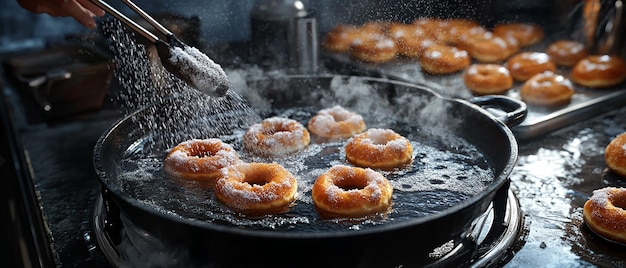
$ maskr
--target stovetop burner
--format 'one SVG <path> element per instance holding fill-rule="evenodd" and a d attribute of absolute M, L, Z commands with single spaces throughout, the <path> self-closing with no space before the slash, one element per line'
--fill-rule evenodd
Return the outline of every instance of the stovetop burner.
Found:
<path fill-rule="evenodd" d="M 497 193 L 486 212 L 475 220 L 467 232 L 460 238 L 445 243 L 428 254 L 430 260 L 427 261 L 429 267 L 446 267 L 462 265 L 472 267 L 484 267 L 497 265 L 507 261 L 518 247 L 523 243 L 523 237 L 525 232 L 523 215 L 517 198 L 507 185 Z M 183 265 L 189 267 L 189 263 L 184 260 L 184 254 L 179 254 L 185 249 L 175 249 L 169 248 L 162 243 L 154 236 L 134 224 L 124 217 L 123 212 L 119 215 L 109 215 L 102 194 L 96 201 L 93 217 L 93 233 L 99 247 L 113 266 L 118 267 L 127 267 L 136 264 L 158 261 L 160 265 Z M 114 217 L 114 222 L 120 221 L 122 226 L 112 225 L 108 217 Z"/>

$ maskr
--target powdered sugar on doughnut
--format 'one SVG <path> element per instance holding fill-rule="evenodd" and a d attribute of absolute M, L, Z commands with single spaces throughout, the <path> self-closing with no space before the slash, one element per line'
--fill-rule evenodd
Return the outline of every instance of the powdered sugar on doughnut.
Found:
<path fill-rule="evenodd" d="M 380 173 L 368 168 L 351 167 L 343 165 L 338 165 L 332 167 L 326 172 L 319 176 L 315 182 L 312 191 L 312 197 L 314 202 L 318 208 L 324 211 L 346 216 L 361 216 L 384 210 L 390 206 L 391 202 L 393 189 L 385 177 Z"/>
<path fill-rule="evenodd" d="M 282 155 L 301 150 L 305 148 L 310 143 L 310 136 L 307 130 L 298 122 L 292 119 L 277 117 L 272 117 L 264 120 L 260 123 L 255 124 L 250 127 L 244 136 L 244 144 L 246 148 L 256 154 L 267 155 Z"/>
<path fill-rule="evenodd" d="M 612 187 L 605 187 L 607 188 L 598 189 L 593 191 L 593 195 L 591 196 L 590 201 L 598 205 L 603 207 L 607 205 L 609 196 L 611 191 L 618 188 Z"/>
<path fill-rule="evenodd" d="M 222 169 L 220 177 L 216 184 L 215 191 L 217 198 L 228 206 L 235 209 L 242 210 L 269 210 L 284 207 L 294 200 L 297 189 L 297 182 L 294 176 L 282 166 L 276 163 L 269 164 L 261 163 L 243 163 Z"/>
<path fill-rule="evenodd" d="M 349 111 L 338 105 L 333 107 L 320 110 L 315 116 L 313 116 L 309 122 L 308 127 L 311 132 L 322 137 L 337 138 L 347 138 L 361 132 L 367 128 L 361 115 Z"/>
<path fill-rule="evenodd" d="M 212 138 L 210 139 L 194 139 L 182 142 L 172 149 L 164 161 L 164 168 L 165 172 L 175 177 L 186 179 L 200 179 L 204 180 L 216 177 L 220 169 L 236 163 L 240 161 L 236 152 L 230 144 L 223 143 L 220 139 Z"/>

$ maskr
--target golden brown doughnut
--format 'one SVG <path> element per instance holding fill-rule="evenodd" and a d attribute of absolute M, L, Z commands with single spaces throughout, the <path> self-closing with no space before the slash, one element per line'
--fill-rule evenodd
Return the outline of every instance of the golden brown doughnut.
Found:
<path fill-rule="evenodd" d="M 358 32 L 356 27 L 351 25 L 337 25 L 328 32 L 325 37 L 323 43 L 322 41 L 322 46 L 329 51 L 339 53 L 348 52 Z"/>
<path fill-rule="evenodd" d="M 579 61 L 573 68 L 571 74 L 571 79 L 576 83 L 589 88 L 606 88 L 615 86 L 626 80 L 626 62 L 618 56 L 606 55 L 591 55 Z"/>
<path fill-rule="evenodd" d="M 623 177 L 626 177 L 626 133 L 622 133 L 613 139 L 607 146 L 605 150 L 605 162 L 611 171 Z"/>
<path fill-rule="evenodd" d="M 362 36 L 355 39 L 351 46 L 350 51 L 352 58 L 369 63 L 381 63 L 389 61 L 395 58 L 398 53 L 398 48 L 395 41 L 385 35 L 378 34 L 367 36 Z"/>
<path fill-rule="evenodd" d="M 467 19 L 449 19 L 441 22 L 440 25 L 440 30 L 438 35 L 438 40 L 443 43 L 449 45 L 457 45 L 461 39 L 465 37 L 470 34 L 477 34 L 486 30 L 475 21 Z"/>
<path fill-rule="evenodd" d="M 568 40 L 559 40 L 554 42 L 549 45 L 545 52 L 549 55 L 552 61 L 558 65 L 569 67 L 575 65 L 579 61 L 587 56 L 587 51 L 585 47 L 582 43 L 576 41 Z"/>
<path fill-rule="evenodd" d="M 494 41 L 489 39 L 493 39 L 492 33 L 488 32 L 484 27 L 480 26 L 469 28 L 463 31 L 458 38 L 456 43 L 456 47 L 461 49 L 468 50 L 470 47 L 470 43 L 474 41 L 471 40 L 481 41 L 485 41 L 487 45 L 491 45 L 487 41 Z"/>
<path fill-rule="evenodd" d="M 304 149 L 310 142 L 310 135 L 308 131 L 303 125 L 296 121 L 291 119 L 278 117 L 272 117 L 266 119 L 259 123 L 252 125 L 243 136 L 244 147 L 255 154 L 269 156 L 281 156 Z"/>
<path fill-rule="evenodd" d="M 230 166 L 221 170 L 220 175 L 215 185 L 215 195 L 218 200 L 227 206 L 235 210 L 246 213 L 277 213 L 286 211 L 295 198 L 297 191 L 297 182 L 294 176 L 290 172 L 280 165 L 276 163 L 243 163 Z"/>
<path fill-rule="evenodd" d="M 325 216 L 330 217 L 356 217 L 363 216 L 387 210 L 391 206 L 393 188 L 385 177 L 381 174 L 371 169 L 352 167 L 341 165 L 331 167 L 327 172 L 319 176 L 315 182 L 312 189 L 312 197 L 317 209 Z"/>
<path fill-rule="evenodd" d="M 459 47 L 466 49 L 474 59 L 480 62 L 487 63 L 493 63 L 505 60 L 520 49 L 516 42 L 497 36 L 490 32 L 476 34 L 467 36 L 460 41 Z"/>
<path fill-rule="evenodd" d="M 309 120 L 308 127 L 309 131 L 318 136 L 329 138 L 348 138 L 354 135 L 362 132 L 366 129 L 366 125 L 361 115 L 349 111 L 338 105 L 331 108 L 322 109 L 314 116 Z"/>
<path fill-rule="evenodd" d="M 390 25 L 388 32 L 390 37 L 396 42 L 398 49 L 398 53 L 403 56 L 408 57 L 419 57 L 428 46 L 435 44 L 434 38 L 430 34 L 425 28 L 414 24 L 407 24 L 398 23 Z"/>
<path fill-rule="evenodd" d="M 434 45 L 427 48 L 426 49 L 420 58 L 420 63 L 423 70 L 431 74 L 447 74 L 457 72 L 462 70 L 469 66 L 471 62 L 469 55 L 467 51 L 458 49 L 455 47 L 444 45 Z"/>
<path fill-rule="evenodd" d="M 350 162 L 358 166 L 385 169 L 390 169 L 404 165 L 412 162 L 412 147 L 409 140 L 390 129 L 382 129 L 375 128 L 369 129 L 365 132 L 355 136 L 347 143 L 345 149 L 346 159 Z"/>
<path fill-rule="evenodd" d="M 475 94 L 479 95 L 498 94 L 504 93 L 513 86 L 513 79 L 508 70 L 503 66 L 496 64 L 474 64 L 466 69 L 463 74 L 464 83 L 469 90 Z"/>
<path fill-rule="evenodd" d="M 503 24 L 499 24 L 494 27 L 492 31 L 495 35 L 502 36 L 510 36 L 516 39 L 520 47 L 526 47 L 535 44 L 539 42 L 543 39 L 545 34 L 541 27 L 536 25 L 521 23 L 505 23 Z"/>
<path fill-rule="evenodd" d="M 533 76 L 537 74 L 542 73 L 546 71 L 556 72 L 556 66 L 550 59 L 549 55 L 545 53 L 537 52 L 522 52 L 517 54 L 512 57 L 507 61 L 506 66 L 509 71 L 515 80 L 521 81 L 525 81 L 529 79 Z"/>
<path fill-rule="evenodd" d="M 358 27 L 362 33 L 371 34 L 378 35 L 376 34 L 382 35 L 386 34 L 387 31 L 390 25 L 390 23 L 386 21 L 371 21 L 363 24 Z"/>
<path fill-rule="evenodd" d="M 530 104 L 542 106 L 554 106 L 563 105 L 569 103 L 575 92 L 572 84 L 570 80 L 562 76 L 549 71 L 535 75 L 524 83 L 520 91 L 520 96 L 522 100 Z"/>
<path fill-rule="evenodd" d="M 626 210 L 623 208 L 626 207 L 626 188 L 605 187 L 601 189 L 595 190 L 589 200 L 584 204 L 583 211 L 583 218 L 588 227 L 597 234 L 609 240 L 620 243 L 626 244 Z"/>
<path fill-rule="evenodd" d="M 213 181 L 219 174 L 220 169 L 238 163 L 240 160 L 236 152 L 231 145 L 224 143 L 219 139 L 213 138 L 208 139 L 194 139 L 182 142 L 170 150 L 164 161 L 163 166 L 165 173 L 173 177 L 190 180 Z"/>

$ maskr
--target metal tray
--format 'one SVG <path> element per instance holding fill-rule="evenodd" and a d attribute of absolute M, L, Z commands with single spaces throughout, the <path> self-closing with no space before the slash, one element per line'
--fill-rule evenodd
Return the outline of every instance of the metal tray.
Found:
<path fill-rule="evenodd" d="M 574 123 L 608 111 L 626 104 L 626 82 L 618 86 L 610 89 L 588 89 L 575 84 L 575 94 L 568 105 L 550 108 L 529 105 L 527 117 L 522 123 L 511 128 L 517 139 L 524 140 L 538 137 Z M 467 99 L 475 97 L 465 86 L 462 77 L 462 72 L 445 75 L 431 75 L 422 71 L 418 60 L 414 59 L 400 58 L 383 64 L 371 64 L 358 61 L 353 59 L 347 54 L 325 52 L 320 53 L 322 58 L 329 61 L 332 65 L 358 74 L 382 77 L 399 80 L 429 87 L 441 95 L 454 98 Z M 520 99 L 519 90 L 523 83 L 515 82 L 513 88 L 506 92 L 506 96 Z M 561 68 L 556 72 L 569 78 L 570 68 Z M 536 47 L 533 51 L 540 51 Z"/>

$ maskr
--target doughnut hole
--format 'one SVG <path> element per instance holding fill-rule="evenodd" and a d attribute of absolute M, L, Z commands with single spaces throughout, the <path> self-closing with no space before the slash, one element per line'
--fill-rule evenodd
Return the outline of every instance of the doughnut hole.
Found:
<path fill-rule="evenodd" d="M 341 189 L 345 191 L 356 190 L 361 190 L 365 188 L 368 184 L 368 182 L 364 180 L 358 180 L 354 177 L 352 176 L 348 176 L 340 179 L 335 180 L 335 185 Z"/>
<path fill-rule="evenodd" d="M 611 203 L 617 208 L 624 210 L 626 209 L 626 192 L 621 192 L 614 194 L 611 199 Z"/>

